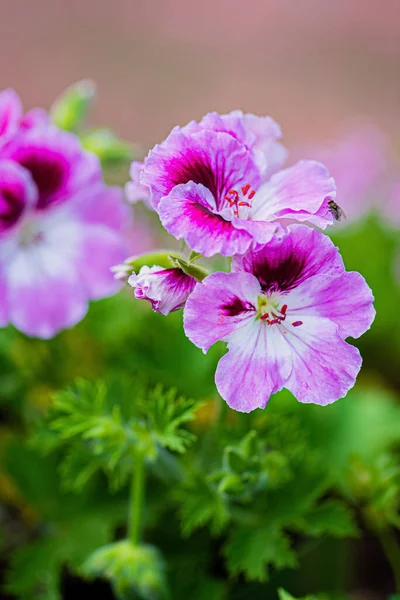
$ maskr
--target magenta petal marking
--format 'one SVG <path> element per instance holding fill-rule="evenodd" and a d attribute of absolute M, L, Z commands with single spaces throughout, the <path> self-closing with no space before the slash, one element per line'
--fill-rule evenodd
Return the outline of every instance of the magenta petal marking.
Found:
<path fill-rule="evenodd" d="M 167 316 L 171 312 L 183 308 L 188 297 L 195 287 L 197 282 L 194 278 L 184 273 L 181 269 L 177 268 L 165 269 L 159 266 L 148 267 L 144 265 L 141 269 L 138 275 L 134 274 L 128 279 L 128 283 L 135 289 L 134 294 L 137 299 L 144 299 L 150 301 L 153 310 Z"/>
<path fill-rule="evenodd" d="M 184 239 L 191 249 L 202 254 L 207 257 L 220 253 L 225 256 L 230 256 L 236 254 L 242 254 L 252 245 L 252 238 L 247 232 L 236 229 L 231 222 L 226 220 L 216 212 L 214 198 L 210 191 L 202 185 L 191 182 L 185 185 L 178 185 L 167 196 L 162 199 L 158 209 L 163 226 L 178 239 Z"/>

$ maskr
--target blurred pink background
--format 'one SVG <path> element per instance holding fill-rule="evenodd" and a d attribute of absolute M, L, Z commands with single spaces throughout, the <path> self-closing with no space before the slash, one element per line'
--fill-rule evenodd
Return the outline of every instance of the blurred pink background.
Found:
<path fill-rule="evenodd" d="M 211 110 L 228 111 L 233 108 L 271 115 L 280 122 L 288 145 L 332 136 L 343 121 L 360 114 L 368 117 L 395 135 L 400 130 L 400 2 L 396 0 L 203 0 L 2 0 L 0 27 L 0 87 L 13 87 L 23 96 L 26 107 L 49 104 L 64 87 L 77 79 L 89 77 L 97 80 L 99 96 L 93 118 L 97 123 L 112 127 L 125 137 L 140 142 L 145 149 L 162 139 L 175 124 L 182 124 Z"/>

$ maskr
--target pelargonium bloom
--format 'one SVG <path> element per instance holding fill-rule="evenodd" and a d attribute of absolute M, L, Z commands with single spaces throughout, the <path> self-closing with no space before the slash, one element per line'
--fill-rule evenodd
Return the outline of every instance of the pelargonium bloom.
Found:
<path fill-rule="evenodd" d="M 327 203 L 335 197 L 335 183 L 324 166 L 314 161 L 301 161 L 286 170 L 279 170 L 286 156 L 286 152 L 278 140 L 281 136 L 280 126 L 269 117 L 259 117 L 234 111 L 226 115 L 208 114 L 198 123 L 192 122 L 182 128 L 175 127 L 164 142 L 154 147 L 144 162 L 140 178 L 141 184 L 147 185 L 151 193 L 151 202 L 167 231 L 178 239 L 184 239 L 193 250 L 208 257 L 218 253 L 228 256 L 244 253 L 255 244 L 266 244 L 282 230 L 280 222 L 286 219 L 309 222 L 323 228 L 335 221 Z"/>
<path fill-rule="evenodd" d="M 42 122 L 27 129 L 19 127 L 7 138 L 0 150 L 0 327 L 10 323 L 30 336 L 49 338 L 62 329 L 73 325 L 85 316 L 89 300 L 105 297 L 115 292 L 119 288 L 110 271 L 111 266 L 121 261 L 127 252 L 121 233 L 125 230 L 128 214 L 122 198 L 122 190 L 104 185 L 98 159 L 83 150 L 77 137 Z"/>
<path fill-rule="evenodd" d="M 197 280 L 189 275 L 179 268 L 171 268 L 167 269 L 160 266 L 142 266 L 137 276 L 134 272 L 129 278 L 128 282 L 134 289 L 134 294 L 137 299 L 144 299 L 150 301 L 153 310 L 167 316 L 171 312 L 183 307 L 188 297 L 196 285 Z"/>
<path fill-rule="evenodd" d="M 361 275 L 355 272 L 346 272 L 338 251 L 328 237 L 317 231 L 302 225 L 292 225 L 283 240 L 277 239 L 257 251 L 252 250 L 241 257 L 233 257 L 232 272 L 211 274 L 198 284 L 186 303 L 184 318 L 185 331 L 190 340 L 205 352 L 218 340 L 227 341 L 228 353 L 220 360 L 216 373 L 216 384 L 220 394 L 232 408 L 245 412 L 266 406 L 270 395 L 286 387 L 301 402 L 326 405 L 344 396 L 353 385 L 361 366 L 361 357 L 357 349 L 343 340 L 349 336 L 357 338 L 369 328 L 374 318 L 373 297 L 370 289 Z"/>

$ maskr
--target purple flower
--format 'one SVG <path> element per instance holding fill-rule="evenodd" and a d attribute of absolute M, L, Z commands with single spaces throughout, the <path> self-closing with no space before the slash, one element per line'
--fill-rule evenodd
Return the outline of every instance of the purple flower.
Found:
<path fill-rule="evenodd" d="M 334 221 L 327 202 L 335 197 L 335 184 L 324 166 L 314 161 L 301 161 L 289 169 L 278 171 L 287 153 L 278 141 L 281 136 L 280 127 L 269 117 L 258 117 L 235 111 L 227 115 L 208 114 L 198 123 L 192 122 L 182 128 L 176 127 L 164 142 L 154 148 L 145 160 L 140 178 L 141 184 L 147 185 L 151 192 L 151 201 L 167 231 L 179 239 L 183 238 L 192 249 L 206 256 L 220 253 L 227 256 L 244 253 L 255 244 L 267 244 L 275 234 L 283 231 L 279 221 L 287 219 L 309 222 L 323 228 Z"/>
<path fill-rule="evenodd" d="M 167 315 L 171 312 L 183 307 L 188 297 L 195 287 L 197 280 L 185 273 L 179 268 L 172 268 L 168 269 L 158 266 L 149 267 L 143 265 L 138 275 L 133 274 L 129 277 L 128 282 L 134 289 L 134 294 L 137 299 L 142 299 L 149 300 L 154 311 Z"/>
<path fill-rule="evenodd" d="M 270 395 L 286 387 L 302 402 L 326 405 L 344 396 L 353 385 L 361 365 L 359 350 L 343 341 L 349 336 L 357 338 L 369 328 L 374 318 L 373 297 L 370 289 L 361 275 L 355 272 L 346 272 L 338 251 L 327 236 L 301 225 L 289 226 L 289 233 L 281 240 L 276 239 L 265 247 L 233 259 L 232 273 L 213 273 L 198 284 L 186 303 L 184 318 L 185 331 L 190 340 L 205 352 L 218 340 L 227 342 L 228 352 L 219 362 L 216 374 L 216 384 L 220 394 L 232 408 L 245 412 L 266 406 Z"/>
<path fill-rule="evenodd" d="M 4 94 L 3 99 L 3 124 L 7 123 L 7 134 L 0 148 L 0 327 L 10 323 L 30 336 L 49 338 L 62 329 L 73 325 L 85 316 L 89 300 L 101 298 L 113 294 L 119 287 L 109 270 L 112 265 L 121 262 L 127 251 L 123 237 L 129 215 L 122 199 L 122 190 L 104 185 L 98 159 L 83 150 L 77 137 L 44 123 L 42 119 L 27 128 L 17 125 L 19 117 L 10 117 L 12 110 L 5 110 Z"/>

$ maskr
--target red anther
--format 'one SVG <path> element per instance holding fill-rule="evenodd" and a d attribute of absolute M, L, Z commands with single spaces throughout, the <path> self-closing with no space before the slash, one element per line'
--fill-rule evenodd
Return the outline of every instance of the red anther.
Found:
<path fill-rule="evenodd" d="M 288 307 L 285 303 L 281 308 L 280 311 L 282 315 L 286 315 L 286 312 Z"/>
<path fill-rule="evenodd" d="M 231 189 L 233 190 L 231 190 L 227 193 L 231 195 L 234 197 L 233 200 L 238 201 L 239 199 L 239 193 L 235 190 Z"/>
<path fill-rule="evenodd" d="M 253 190 L 252 190 L 249 195 L 248 198 L 250 200 L 254 197 L 256 192 Z"/>
<path fill-rule="evenodd" d="M 247 202 L 243 201 L 242 201 L 238 203 L 238 206 L 244 206 L 251 207 L 251 204 Z"/>
<path fill-rule="evenodd" d="M 261 315 L 260 319 L 263 320 L 268 320 L 269 316 L 269 313 L 264 313 L 266 314 Z"/>
<path fill-rule="evenodd" d="M 301 321 L 296 321 L 291 324 L 295 327 L 301 326 L 304 323 Z"/>
<path fill-rule="evenodd" d="M 246 184 L 243 188 L 242 186 L 242 192 L 244 196 L 246 196 L 250 188 L 250 184 Z"/>
<path fill-rule="evenodd" d="M 280 319 L 271 319 L 273 320 L 268 320 L 268 325 L 278 324 L 280 323 Z"/>

